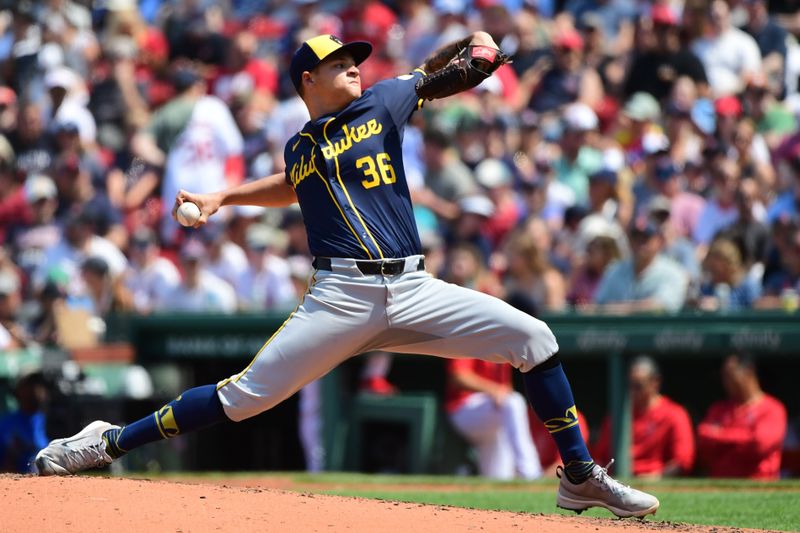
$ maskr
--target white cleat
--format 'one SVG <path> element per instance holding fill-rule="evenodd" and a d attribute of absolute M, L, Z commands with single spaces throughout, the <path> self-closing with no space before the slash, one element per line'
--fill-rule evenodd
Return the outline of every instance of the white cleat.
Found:
<path fill-rule="evenodd" d="M 557 499 L 557 506 L 566 509 L 575 511 L 579 513 L 591 507 L 604 507 L 620 518 L 635 517 L 643 517 L 649 514 L 655 514 L 660 504 L 656 497 L 623 484 L 609 476 L 606 470 L 613 464 L 613 460 L 604 468 L 594 464 L 590 477 L 582 483 L 574 484 L 569 481 L 563 471 L 558 473 L 560 480 Z"/>
<path fill-rule="evenodd" d="M 71 475 L 87 469 L 99 467 L 109 464 L 114 460 L 106 453 L 106 444 L 102 437 L 104 432 L 111 429 L 119 429 L 119 427 L 103 421 L 94 421 L 77 434 L 71 437 L 53 440 L 36 455 L 35 462 L 40 476 L 63 475 Z"/>

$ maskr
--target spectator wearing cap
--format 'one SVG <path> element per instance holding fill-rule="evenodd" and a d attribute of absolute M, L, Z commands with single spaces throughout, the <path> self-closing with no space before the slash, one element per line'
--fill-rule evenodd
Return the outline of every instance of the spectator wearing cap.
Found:
<path fill-rule="evenodd" d="M 688 474 L 693 466 L 695 457 L 695 443 L 691 420 L 685 408 L 661 393 L 661 374 L 657 363 L 648 355 L 640 355 L 632 362 L 629 370 L 628 379 L 632 408 L 632 433 L 631 444 L 632 472 L 635 476 L 644 476 L 655 479 Z M 611 459 L 611 427 L 610 418 L 606 416 L 593 452 L 601 462 Z"/>
<path fill-rule="evenodd" d="M 240 309 L 250 311 L 282 310 L 291 308 L 296 302 L 294 286 L 291 280 L 290 264 L 280 254 L 286 250 L 286 236 L 283 231 L 263 224 L 257 223 L 248 227 L 245 238 L 247 259 L 247 267 L 240 275 L 235 284 Z"/>
<path fill-rule="evenodd" d="M 516 307 L 533 313 L 553 311 L 563 311 L 566 307 L 566 281 L 561 273 L 551 265 L 547 256 L 547 251 L 539 248 L 532 237 L 525 232 L 520 231 L 511 235 L 504 249 L 508 264 L 504 281 L 507 301 Z"/>
<path fill-rule="evenodd" d="M 124 248 L 127 240 L 127 231 L 122 223 L 122 215 L 119 209 L 113 205 L 105 191 L 97 189 L 94 184 L 90 170 L 82 161 L 77 153 L 64 152 L 55 160 L 50 173 L 57 187 L 59 200 L 56 216 L 61 222 L 76 212 L 83 212 L 92 225 L 92 231 L 110 241 L 120 248 Z"/>
<path fill-rule="evenodd" d="M 505 163 L 498 159 L 490 158 L 481 162 L 475 169 L 475 177 L 477 182 L 485 191 L 487 195 L 494 205 L 494 213 L 485 226 L 485 231 L 494 250 L 501 243 L 506 236 L 518 223 L 521 217 L 521 211 L 519 201 L 512 187 L 513 177 L 511 171 Z"/>
<path fill-rule="evenodd" d="M 197 193 L 206 193 L 222 189 L 240 182 L 244 176 L 243 149 L 243 139 L 227 106 L 218 97 L 206 95 L 205 83 L 196 71 L 189 67 L 182 66 L 174 71 L 173 78 L 178 94 L 154 114 L 147 126 L 137 132 L 132 141 L 133 152 L 155 168 L 163 168 L 163 180 L 161 184 L 162 216 L 162 238 L 167 243 L 173 243 L 179 235 L 179 227 L 170 214 L 169 207 L 180 189 L 189 189 Z M 138 181 L 136 197 L 145 199 L 158 189 L 160 179 L 155 172 L 150 171 Z"/>
<path fill-rule="evenodd" d="M 655 39 L 652 49 L 634 52 L 634 58 L 627 75 L 624 92 L 629 97 L 638 92 L 646 92 L 661 102 L 669 96 L 676 81 L 682 76 L 686 76 L 696 84 L 701 93 L 706 92 L 708 85 L 705 68 L 702 63 L 694 53 L 682 45 L 681 41 L 679 20 L 671 5 L 658 3 L 651 7 L 650 16 Z"/>
<path fill-rule="evenodd" d="M 712 92 L 715 97 L 730 96 L 743 90 L 745 77 L 758 73 L 761 68 L 761 56 L 757 43 L 751 36 L 732 25 L 729 5 L 723 0 L 714 0 L 707 11 L 708 29 L 705 35 L 695 40 L 691 47 L 692 51 L 703 62 Z"/>
<path fill-rule="evenodd" d="M 52 69 L 45 74 L 44 83 L 50 97 L 51 109 L 51 119 L 53 124 L 62 123 L 72 123 L 77 126 L 81 143 L 86 147 L 95 145 L 97 129 L 95 119 L 87 108 L 88 96 L 84 80 L 75 71 L 63 66 L 59 66 Z"/>
<path fill-rule="evenodd" d="M 601 152 L 590 145 L 589 140 L 590 134 L 596 130 L 598 126 L 597 115 L 586 104 L 576 103 L 566 107 L 562 115 L 563 132 L 559 142 L 562 152 L 561 156 L 554 164 L 554 168 L 556 179 L 568 187 L 574 194 L 576 203 L 583 206 L 587 206 L 589 201 L 588 191 L 589 187 L 589 175 L 601 169 L 603 162 Z"/>
<path fill-rule="evenodd" d="M 200 240 L 190 239 L 185 242 L 180 251 L 180 262 L 183 272 L 183 280 L 158 303 L 158 311 L 172 311 L 188 313 L 217 313 L 230 314 L 235 312 L 237 308 L 237 301 L 235 291 L 230 284 L 206 270 L 205 266 L 206 248 Z"/>
<path fill-rule="evenodd" d="M 651 137 L 664 136 L 659 124 L 661 116 L 661 110 L 658 102 L 651 94 L 644 92 L 637 92 L 627 100 L 621 114 L 621 129 L 616 133 L 616 137 L 624 149 L 628 161 L 640 161 L 650 149 L 650 146 L 645 146 Z"/>
<path fill-rule="evenodd" d="M 706 311 L 722 311 L 751 309 L 761 294 L 761 286 L 760 281 L 748 276 L 739 247 L 732 241 L 723 237 L 718 237 L 711 243 L 703 263 L 705 281 L 700 285 L 700 299 L 698 303 L 699 308 Z"/>
<path fill-rule="evenodd" d="M 658 195 L 651 198 L 646 208 L 646 215 L 648 219 L 659 227 L 664 238 L 663 254 L 681 266 L 688 275 L 692 286 L 696 286 L 700 279 L 700 265 L 697 257 L 694 243 L 687 237 L 678 233 L 671 221 L 672 203 L 666 196 Z"/>
<path fill-rule="evenodd" d="M 697 429 L 698 463 L 710 477 L 728 477 L 773 480 L 778 480 L 781 458 L 781 450 L 787 427 L 787 415 L 785 406 L 776 398 L 764 392 L 759 380 L 754 360 L 749 356 L 741 354 L 727 356 L 722 364 L 721 379 L 727 398 L 713 403 Z"/>
<path fill-rule="evenodd" d="M 88 257 L 83 262 L 80 267 L 84 290 L 81 294 L 75 295 L 67 299 L 67 306 L 73 308 L 83 308 L 96 317 L 102 317 L 112 312 L 123 312 L 134 309 L 132 296 L 123 283 L 120 276 L 112 276 L 107 262 L 101 257 Z"/>
<path fill-rule="evenodd" d="M 698 245 L 698 256 L 702 258 L 708 245 L 718 232 L 727 228 L 737 221 L 739 216 L 739 211 L 736 204 L 736 193 L 740 185 L 741 177 L 741 170 L 735 161 L 723 157 L 718 163 L 716 167 L 711 170 L 713 177 L 713 196 L 706 204 L 699 218 L 693 234 L 693 239 Z M 752 208 L 754 215 L 756 219 L 763 219 L 765 215 L 764 207 L 757 202 Z"/>
<path fill-rule="evenodd" d="M 459 214 L 457 203 L 459 199 L 477 193 L 478 189 L 472 172 L 461 160 L 456 152 L 448 135 L 439 130 L 429 129 L 424 134 L 424 142 L 423 159 L 425 166 L 425 187 L 418 189 L 414 192 L 414 201 L 428 208 L 441 218 L 445 220 L 454 220 Z"/>
<path fill-rule="evenodd" d="M 485 233 L 485 228 L 495 211 L 494 205 L 490 199 L 483 195 L 470 195 L 460 199 L 457 204 L 459 212 L 457 218 L 448 225 L 445 239 L 449 247 L 459 243 L 469 243 L 481 252 L 484 263 L 488 263 L 492 250 L 491 244 Z"/>
<path fill-rule="evenodd" d="M 583 56 L 584 40 L 577 31 L 571 28 L 562 30 L 554 38 L 552 43 L 553 57 L 552 62 L 537 63 L 521 76 L 520 85 L 520 95 L 531 95 L 526 107 L 538 113 L 556 111 L 569 104 L 579 102 L 594 108 L 603 97 L 603 87 L 598 73 L 593 69 L 583 64 Z"/>
<path fill-rule="evenodd" d="M 107 263 L 112 277 L 115 278 L 123 273 L 127 266 L 127 260 L 118 247 L 103 237 L 93 233 L 93 214 L 88 211 L 75 211 L 67 214 L 64 221 L 64 238 L 54 246 L 45 250 L 44 259 L 36 270 L 33 275 L 34 288 L 39 291 L 45 284 L 51 272 L 57 270 L 64 272 L 69 281 L 68 285 L 70 294 L 80 294 L 84 288 L 80 273 L 80 266 L 87 257 L 100 257 Z"/>
<path fill-rule="evenodd" d="M 62 239 L 62 227 L 56 223 L 55 216 L 58 203 L 56 186 L 51 178 L 45 175 L 32 175 L 27 178 L 23 187 L 30 214 L 30 220 L 17 220 L 8 230 L 7 241 L 13 248 L 16 262 L 26 273 L 31 274 L 36 269 L 43 259 L 46 250 L 56 245 Z"/>
<path fill-rule="evenodd" d="M 766 76 L 759 74 L 748 79 L 743 96 L 743 103 L 748 115 L 756 123 L 756 131 L 763 136 L 766 143 L 770 150 L 775 150 L 786 137 L 797 131 L 798 122 L 796 116 L 783 102 L 779 101 L 769 86 Z"/>
<path fill-rule="evenodd" d="M 126 288 L 132 295 L 134 307 L 137 313 L 147 314 L 155 309 L 163 307 L 162 300 L 166 295 L 171 293 L 180 283 L 180 274 L 174 264 L 169 260 L 159 255 L 160 249 L 158 245 L 157 237 L 152 230 L 143 227 L 132 234 L 129 241 L 128 250 L 129 265 L 123 277 Z"/>
<path fill-rule="evenodd" d="M 674 234 L 679 237 L 691 239 L 700 216 L 705 207 L 706 201 L 703 197 L 689 190 L 686 181 L 685 173 L 668 157 L 661 157 L 656 161 L 653 174 L 654 196 L 664 197 L 669 205 L 669 223 Z M 647 204 L 650 208 L 652 204 Z"/>
<path fill-rule="evenodd" d="M 595 310 L 610 313 L 621 313 L 658 311 L 677 312 L 683 307 L 686 297 L 689 278 L 685 271 L 673 261 L 663 256 L 664 239 L 659 228 L 645 218 L 638 218 L 630 230 L 629 237 L 633 257 L 615 263 L 608 268 L 595 293 Z"/>

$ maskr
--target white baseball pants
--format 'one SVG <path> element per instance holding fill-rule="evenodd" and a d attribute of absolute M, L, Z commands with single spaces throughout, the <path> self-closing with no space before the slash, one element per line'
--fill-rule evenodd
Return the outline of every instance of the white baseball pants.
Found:
<path fill-rule="evenodd" d="M 431 355 L 452 358 L 476 358 L 499 363 L 506 362 L 525 372 L 547 359 L 559 350 L 554 335 L 544 323 L 491 296 L 441 281 L 416 268 L 421 256 L 406 257 L 406 273 L 393 276 L 363 275 L 352 259 L 332 259 L 333 271 L 317 270 L 311 279 L 307 293 L 299 306 L 265 344 L 243 371 L 218 383 L 218 393 L 227 416 L 234 421 L 246 419 L 271 408 L 290 396 L 306 384 L 324 375 L 349 357 L 372 350 Z"/>
<path fill-rule="evenodd" d="M 542 476 L 542 469 L 538 453 L 531 436 L 527 410 L 527 403 L 524 397 L 517 392 L 510 392 L 499 407 L 487 393 L 475 393 L 469 396 L 464 404 L 450 415 L 450 419 L 455 428 L 477 449 L 480 475 L 493 479 L 508 480 L 518 477 L 525 479 L 535 479 Z"/>

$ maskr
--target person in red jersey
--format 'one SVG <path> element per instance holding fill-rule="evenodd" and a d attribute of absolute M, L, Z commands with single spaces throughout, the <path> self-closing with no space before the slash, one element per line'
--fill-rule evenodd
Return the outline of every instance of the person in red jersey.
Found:
<path fill-rule="evenodd" d="M 752 358 L 745 355 L 730 355 L 722 364 L 722 380 L 728 399 L 712 404 L 698 430 L 698 449 L 700 462 L 711 477 L 738 477 L 756 479 L 778 479 L 782 445 L 787 429 L 787 415 L 785 407 L 780 401 L 762 390 Z"/>
<path fill-rule="evenodd" d="M 479 475 L 495 479 L 534 479 L 542 476 L 539 457 L 529 429 L 526 402 L 521 394 L 513 390 L 510 366 L 476 359 L 452 359 L 447 362 L 446 412 L 455 429 L 477 450 Z"/>
<path fill-rule="evenodd" d="M 660 478 L 688 473 L 692 467 L 695 457 L 695 445 L 691 421 L 685 409 L 660 392 L 661 384 L 660 371 L 655 361 L 647 356 L 640 356 L 632 362 L 629 374 L 629 384 L 633 411 L 631 456 L 633 463 L 633 475 Z M 610 418 L 605 418 L 595 450 L 596 457 L 601 461 L 609 459 L 611 455 L 611 435 Z"/>

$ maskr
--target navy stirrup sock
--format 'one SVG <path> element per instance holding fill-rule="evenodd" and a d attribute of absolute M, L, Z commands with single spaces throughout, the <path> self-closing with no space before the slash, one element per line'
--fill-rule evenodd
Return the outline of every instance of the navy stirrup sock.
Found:
<path fill-rule="evenodd" d="M 569 481 L 576 484 L 581 483 L 589 477 L 594 464 L 580 431 L 576 408 L 571 388 L 557 354 L 523 375 L 527 396 L 532 407 L 556 442 L 564 465 L 564 471 Z"/>
<path fill-rule="evenodd" d="M 133 449 L 148 443 L 177 436 L 177 435 L 201 429 L 228 420 L 216 391 L 216 385 L 206 385 L 188 390 L 152 414 L 120 429 L 114 429 L 104 432 L 103 438 L 106 443 L 106 451 L 111 457 L 116 459 Z"/>

